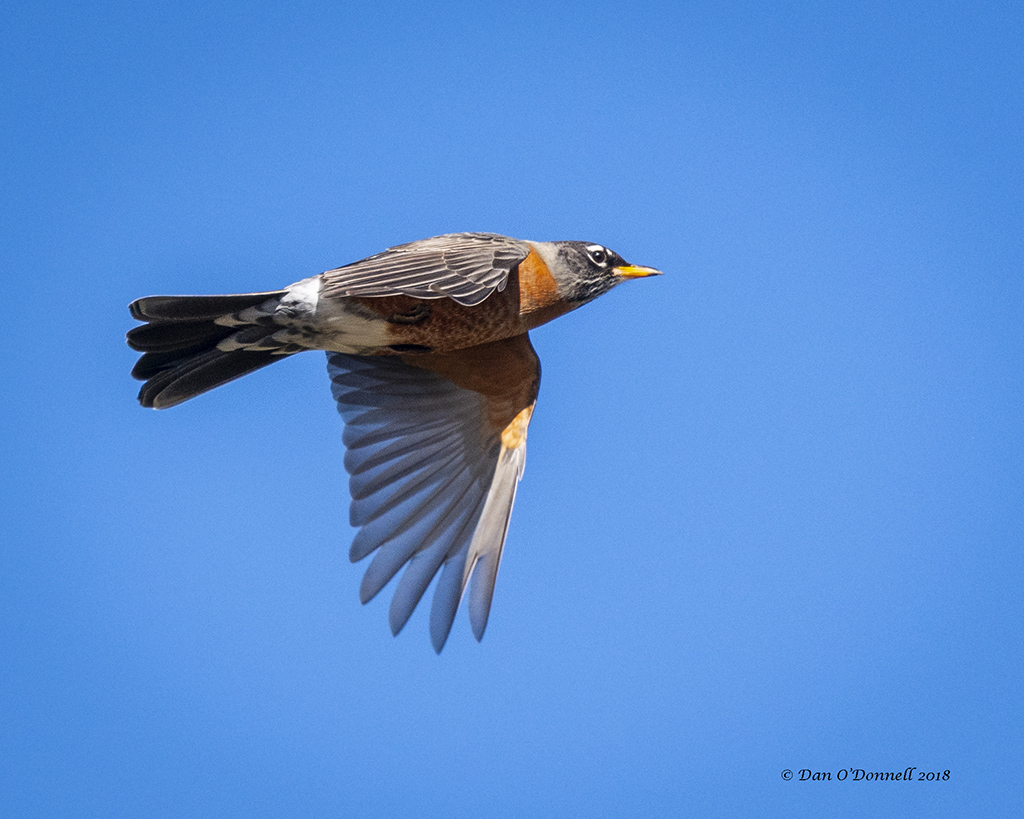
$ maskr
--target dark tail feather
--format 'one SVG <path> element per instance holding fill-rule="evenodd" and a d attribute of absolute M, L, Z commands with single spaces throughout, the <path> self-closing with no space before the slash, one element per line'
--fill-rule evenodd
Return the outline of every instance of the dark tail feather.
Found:
<path fill-rule="evenodd" d="M 257 307 L 270 300 L 277 299 L 284 295 L 286 290 L 259 293 L 212 296 L 155 296 L 138 299 L 128 306 L 133 318 L 142 321 L 169 322 L 204 320 L 212 320 L 236 313 L 250 307 Z"/>
<path fill-rule="evenodd" d="M 210 320 L 204 321 L 189 321 L 145 324 L 134 328 L 127 333 L 126 340 L 131 348 L 140 352 L 154 353 L 180 351 L 188 347 L 209 348 L 236 332 L 238 328 L 219 325 Z"/>
<path fill-rule="evenodd" d="M 285 349 L 219 349 L 218 344 L 232 336 L 252 336 L 250 343 L 279 329 L 272 321 L 272 313 L 284 291 L 223 296 L 149 297 L 137 300 L 129 306 L 133 317 L 150 323 L 132 329 L 127 335 L 128 345 L 143 354 L 132 370 L 132 377 L 146 382 L 139 393 L 139 401 L 144 407 L 167 408 L 270 364 L 288 355 Z M 230 327 L 216 322 L 223 318 L 231 318 Z"/>
<path fill-rule="evenodd" d="M 162 409 L 177 405 L 202 393 L 268 365 L 287 355 L 264 351 L 252 352 L 241 350 L 226 352 L 213 349 L 184 360 L 172 369 L 168 369 L 150 378 L 143 386 L 139 394 L 141 406 Z"/>

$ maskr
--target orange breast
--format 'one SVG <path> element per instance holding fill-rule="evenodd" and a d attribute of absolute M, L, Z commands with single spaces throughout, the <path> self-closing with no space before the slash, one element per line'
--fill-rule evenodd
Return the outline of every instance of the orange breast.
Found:
<path fill-rule="evenodd" d="M 519 266 L 520 311 L 525 329 L 532 329 L 569 311 L 570 307 L 560 299 L 557 284 L 547 265 L 534 249 Z"/>

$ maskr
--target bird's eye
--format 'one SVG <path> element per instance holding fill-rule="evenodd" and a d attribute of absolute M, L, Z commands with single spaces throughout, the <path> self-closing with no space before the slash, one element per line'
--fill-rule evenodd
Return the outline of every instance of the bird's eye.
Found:
<path fill-rule="evenodd" d="M 607 254 L 605 250 L 600 248 L 589 249 L 589 256 L 595 264 L 604 265 L 607 260 Z"/>

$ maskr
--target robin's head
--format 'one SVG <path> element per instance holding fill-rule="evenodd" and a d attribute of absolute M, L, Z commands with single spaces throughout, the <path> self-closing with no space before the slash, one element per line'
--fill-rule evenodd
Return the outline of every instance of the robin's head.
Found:
<path fill-rule="evenodd" d="M 631 265 L 615 252 L 599 244 L 574 241 L 550 242 L 551 252 L 544 254 L 549 268 L 558 285 L 561 297 L 575 306 L 591 301 L 627 279 L 661 275 L 661 271 L 653 268 Z"/>

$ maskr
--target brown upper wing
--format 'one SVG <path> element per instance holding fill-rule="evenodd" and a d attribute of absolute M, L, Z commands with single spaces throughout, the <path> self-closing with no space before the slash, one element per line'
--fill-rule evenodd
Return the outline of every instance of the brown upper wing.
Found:
<path fill-rule="evenodd" d="M 404 295 L 427 299 L 447 297 L 467 306 L 479 304 L 496 290 L 503 290 L 511 270 L 526 258 L 532 248 L 525 242 L 496 234 L 478 233 L 455 233 L 435 237 L 397 246 L 365 259 L 324 273 L 321 297 L 359 296 L 372 297 Z"/>

